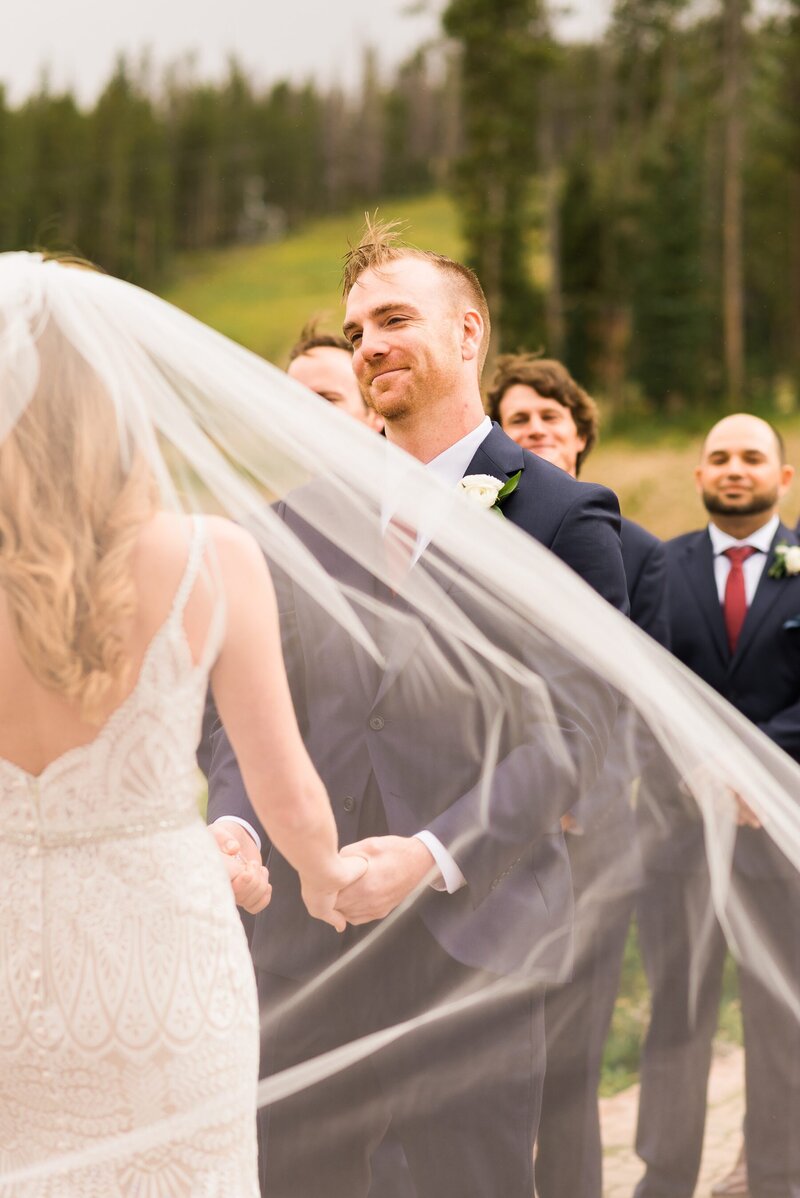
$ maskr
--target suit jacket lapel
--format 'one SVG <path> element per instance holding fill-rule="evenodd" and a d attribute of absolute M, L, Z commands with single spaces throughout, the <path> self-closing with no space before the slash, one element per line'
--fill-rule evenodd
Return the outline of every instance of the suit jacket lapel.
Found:
<path fill-rule="evenodd" d="M 465 477 L 472 474 L 489 474 L 503 482 L 525 467 L 525 454 L 521 447 L 503 432 L 498 423 L 493 423 L 491 430 L 478 448 L 465 472 Z"/>
<path fill-rule="evenodd" d="M 370 600 L 376 598 L 382 599 L 390 595 L 369 569 L 337 546 L 323 533 L 312 526 L 299 514 L 289 509 L 289 517 L 284 516 L 288 525 L 304 544 L 319 565 L 341 584 L 352 592 L 350 600 L 355 616 L 361 621 L 370 637 L 376 638 L 379 627 L 370 610 Z M 359 645 L 350 632 L 342 631 L 353 656 L 366 697 L 373 693 L 380 673 L 378 664 L 366 649 Z M 376 528 L 373 544 L 364 543 L 365 561 L 383 551 L 383 543 Z M 364 595 L 364 602 L 359 601 L 358 595 Z M 303 593 L 303 584 L 296 584 Z"/>
<path fill-rule="evenodd" d="M 492 428 L 478 448 L 464 473 L 464 477 L 473 474 L 489 474 L 503 482 L 525 467 L 523 450 L 503 432 L 498 424 L 493 423 Z M 396 601 L 396 610 L 407 612 L 407 623 L 393 640 L 382 679 L 375 698 L 376 704 L 380 701 L 406 664 L 430 625 L 432 615 L 419 613 L 407 603 L 401 592 Z M 422 554 L 420 561 L 431 573 L 440 594 L 449 595 L 462 569 L 461 564 L 448 561 L 446 569 L 437 569 L 436 560 L 441 551 L 435 548 Z"/>
<path fill-rule="evenodd" d="M 684 563 L 687 576 L 698 602 L 699 607 L 708 625 L 712 640 L 723 662 L 727 664 L 730 656 L 722 609 L 717 590 L 714 568 L 714 557 L 710 537 L 707 530 L 703 530 L 684 550 Z"/>
<path fill-rule="evenodd" d="M 762 573 L 752 601 L 747 611 L 735 652 L 731 660 L 731 669 L 735 668 L 765 616 L 786 586 L 786 580 L 769 577 L 769 570 L 773 561 L 775 547 L 777 543 L 797 544 L 797 537 L 784 526 L 780 524 L 772 541 Z"/>

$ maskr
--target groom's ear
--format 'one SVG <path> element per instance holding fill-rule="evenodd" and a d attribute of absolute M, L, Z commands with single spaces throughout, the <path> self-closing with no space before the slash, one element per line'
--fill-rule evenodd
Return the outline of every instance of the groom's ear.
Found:
<path fill-rule="evenodd" d="M 484 329 L 484 322 L 479 312 L 475 309 L 468 309 L 463 315 L 462 340 L 462 357 L 464 361 L 478 360 L 483 337 Z"/>

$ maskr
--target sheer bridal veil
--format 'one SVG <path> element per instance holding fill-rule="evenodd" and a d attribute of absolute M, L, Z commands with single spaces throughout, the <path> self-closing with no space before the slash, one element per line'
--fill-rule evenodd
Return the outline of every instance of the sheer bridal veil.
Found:
<path fill-rule="evenodd" d="M 635 866 L 680 818 L 702 824 L 715 913 L 737 958 L 786 1000 L 800 1019 L 800 995 L 737 885 L 732 865 L 737 832 L 734 794 L 751 806 L 789 871 L 800 870 L 800 768 L 737 712 L 604 601 L 555 557 L 513 526 L 441 484 L 412 459 L 313 396 L 277 369 L 149 293 L 114 278 L 23 253 L 0 254 L 0 444 L 12 433 L 41 387 L 59 394 L 59 381 L 76 357 L 113 412 L 130 467 L 145 461 L 167 508 L 224 513 L 256 535 L 280 584 L 305 597 L 318 622 L 302 653 L 317 656 L 321 685 L 374 686 L 392 712 L 391 682 L 402 675 L 406 726 L 396 743 L 403 786 L 425 785 L 427 759 L 452 753 L 448 774 L 464 779 L 460 843 L 479 871 L 487 837 L 512 873 L 525 845 L 557 827 L 560 815 L 587 792 L 595 792 L 611 744 L 615 787 L 635 795 L 642 775 L 654 779 L 640 838 L 621 837 L 615 873 Z M 493 984 L 473 992 L 439 993 L 409 1021 L 373 1033 L 263 1081 L 259 1099 L 265 1105 L 308 1086 L 397 1040 L 412 1042 L 419 1029 L 511 990 L 542 985 L 556 945 L 532 934 L 523 910 L 510 920 L 492 916 L 493 877 L 482 900 L 497 948 Z M 388 517 L 422 534 L 425 549 L 399 589 L 383 541 Z M 423 894 L 396 911 L 350 954 L 341 955 L 307 986 L 323 992 L 414 907 L 429 900 Z M 579 896 L 573 927 L 576 952 L 589 941 L 603 908 L 592 888 Z M 499 775 L 530 794 L 522 810 L 497 809 Z M 158 1124 L 137 1135 L 156 1145 L 170 1131 Z M 708 926 L 697 926 L 698 950 Z M 469 946 L 452 945 L 463 961 Z"/>

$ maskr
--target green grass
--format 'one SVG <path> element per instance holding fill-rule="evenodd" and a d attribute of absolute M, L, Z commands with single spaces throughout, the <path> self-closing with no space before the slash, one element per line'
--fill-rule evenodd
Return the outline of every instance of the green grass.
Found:
<path fill-rule="evenodd" d="M 164 298 L 279 366 L 285 366 L 287 354 L 304 324 L 313 315 L 322 315 L 327 328 L 338 331 L 342 321 L 340 282 L 343 256 L 349 243 L 357 240 L 364 213 L 358 209 L 348 214 L 317 221 L 279 242 L 191 255 L 180 262 L 173 282 L 163 291 Z M 463 253 L 455 208 L 446 195 L 439 193 L 425 197 L 392 201 L 379 206 L 382 218 L 403 220 L 409 225 L 405 236 L 411 243 L 457 257 Z"/>
<path fill-rule="evenodd" d="M 649 994 L 640 954 L 635 922 L 631 927 L 626 945 L 620 989 L 604 1054 L 600 1092 L 601 1096 L 613 1095 L 637 1081 L 642 1043 L 646 1033 L 649 1015 Z M 729 956 L 726 961 L 717 1035 L 720 1040 L 742 1045 L 743 1038 L 737 974 L 733 959 Z"/>

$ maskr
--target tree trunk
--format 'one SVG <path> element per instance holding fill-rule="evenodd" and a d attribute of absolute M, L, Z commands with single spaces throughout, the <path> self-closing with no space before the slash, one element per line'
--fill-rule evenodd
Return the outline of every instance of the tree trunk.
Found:
<path fill-rule="evenodd" d="M 790 233 L 790 277 L 789 281 L 790 307 L 789 351 L 791 371 L 796 394 L 800 393 L 800 169 L 791 170 L 789 179 L 790 201 L 789 211 L 791 224 Z"/>
<path fill-rule="evenodd" d="M 724 131 L 723 188 L 723 310 L 724 352 L 727 404 L 730 410 L 737 410 L 741 405 L 744 383 L 744 343 L 742 225 L 742 167 L 743 145 L 742 82 L 743 60 L 743 0 L 723 0 L 723 109 Z"/>
<path fill-rule="evenodd" d="M 545 298 L 545 319 L 548 356 L 563 358 L 565 339 L 564 312 L 561 266 L 560 191 L 560 167 L 556 150 L 556 132 L 557 112 L 553 88 L 545 86 L 542 96 L 542 115 L 540 125 L 540 159 L 544 190 L 545 245 L 547 258 L 547 276 Z"/>
<path fill-rule="evenodd" d="M 492 326 L 488 363 L 491 369 L 502 344 L 502 308 L 503 286 L 501 229 L 507 204 L 506 192 L 502 182 L 495 177 L 489 177 L 486 182 L 485 193 L 488 231 L 484 235 L 481 267 L 479 273 L 484 288 Z"/>

